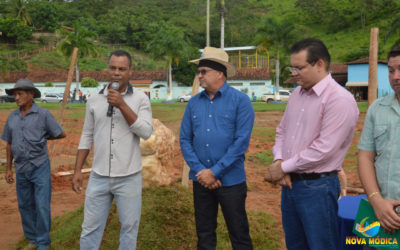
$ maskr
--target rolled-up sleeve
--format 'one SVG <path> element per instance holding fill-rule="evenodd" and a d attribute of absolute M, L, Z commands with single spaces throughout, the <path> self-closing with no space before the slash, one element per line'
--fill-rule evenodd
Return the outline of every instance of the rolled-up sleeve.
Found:
<path fill-rule="evenodd" d="M 94 114 L 92 108 L 92 103 L 91 99 L 89 99 L 86 105 L 86 112 L 84 124 L 80 141 L 78 148 L 79 149 L 88 149 L 90 150 L 93 144 L 94 140 Z"/>

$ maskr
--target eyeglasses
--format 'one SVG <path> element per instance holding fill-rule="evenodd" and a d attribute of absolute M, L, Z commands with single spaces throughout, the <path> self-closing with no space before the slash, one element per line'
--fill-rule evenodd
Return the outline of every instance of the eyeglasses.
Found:
<path fill-rule="evenodd" d="M 207 72 L 212 71 L 213 71 L 213 69 L 205 70 L 207 69 L 203 69 L 201 70 L 197 70 L 196 74 L 198 75 L 202 74 L 200 75 L 205 75 Z"/>
<path fill-rule="evenodd" d="M 301 72 L 299 71 L 301 71 L 309 65 L 309 63 L 306 64 L 306 65 L 299 67 L 288 67 L 288 68 L 291 73 L 295 73 L 297 74 Z"/>

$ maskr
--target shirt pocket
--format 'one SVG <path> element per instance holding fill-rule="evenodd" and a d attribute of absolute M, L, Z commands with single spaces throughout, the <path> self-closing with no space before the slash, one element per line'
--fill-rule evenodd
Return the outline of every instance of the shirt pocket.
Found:
<path fill-rule="evenodd" d="M 223 111 L 217 116 L 218 120 L 218 123 L 221 129 L 233 130 L 235 127 L 235 111 L 233 110 L 228 109 Z"/>
<path fill-rule="evenodd" d="M 374 138 L 376 150 L 377 155 L 378 155 L 382 154 L 384 149 L 385 149 L 388 142 L 388 130 L 387 126 L 376 126 L 374 130 Z"/>
<path fill-rule="evenodd" d="M 193 127 L 193 129 L 199 128 L 201 124 L 201 119 L 199 118 L 201 118 L 198 114 L 194 114 L 191 116 L 191 120 Z"/>

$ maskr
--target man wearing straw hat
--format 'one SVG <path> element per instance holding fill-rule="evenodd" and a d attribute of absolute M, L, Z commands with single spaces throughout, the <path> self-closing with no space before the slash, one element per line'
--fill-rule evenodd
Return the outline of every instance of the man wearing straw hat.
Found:
<path fill-rule="evenodd" d="M 196 226 L 198 240 L 197 249 L 216 249 L 216 235 L 218 204 L 220 205 L 225 219 L 233 249 L 253 249 L 249 232 L 249 228 L 245 205 L 247 190 L 245 170 L 244 166 L 245 152 L 248 147 L 255 116 L 249 97 L 245 94 L 229 86 L 226 81 L 227 77 L 233 76 L 236 72 L 235 67 L 229 63 L 227 54 L 224 50 L 211 47 L 205 47 L 200 59 L 190 61 L 198 66 L 197 71 L 200 84 L 205 90 L 190 99 L 181 123 L 180 138 L 180 144 L 183 156 L 190 168 L 189 176 L 193 181 L 193 190 Z"/>
<path fill-rule="evenodd" d="M 14 161 L 16 176 L 16 185 L 18 204 L 22 222 L 25 237 L 29 240 L 29 247 L 40 249 L 47 249 L 50 244 L 50 235 L 49 235 L 51 223 L 50 209 L 51 193 L 51 173 L 47 145 L 47 140 L 64 138 L 66 134 L 48 110 L 38 107 L 33 99 L 41 96 L 40 91 L 28 80 L 20 78 L 12 89 L 6 89 L 6 94 L 15 96 L 15 102 L 20 107 L 9 115 L 1 136 L 1 139 L 7 142 L 6 150 L 7 158 L 7 168 L 5 177 L 6 181 L 10 184 L 14 182 L 12 171 L 12 161 Z"/>

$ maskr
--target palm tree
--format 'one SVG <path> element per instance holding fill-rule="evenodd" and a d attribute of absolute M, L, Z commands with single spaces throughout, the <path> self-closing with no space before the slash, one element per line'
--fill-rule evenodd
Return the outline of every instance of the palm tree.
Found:
<path fill-rule="evenodd" d="M 173 26 L 166 23 L 161 23 L 157 33 L 156 33 L 154 38 L 149 42 L 146 48 L 152 54 L 154 58 L 159 59 L 166 59 L 167 63 L 168 71 L 168 100 L 172 100 L 172 64 L 173 62 L 178 65 L 180 60 L 189 54 L 190 46 L 188 42 L 186 41 L 184 31 L 179 27 Z"/>
<path fill-rule="evenodd" d="M 7 9 L 8 9 L 12 16 L 17 18 L 21 20 L 24 24 L 25 25 L 31 25 L 32 21 L 28 11 L 27 8 L 27 3 L 29 3 L 25 0 L 14 0 L 10 1 Z"/>
<path fill-rule="evenodd" d="M 272 18 L 265 18 L 261 24 L 258 28 L 256 32 L 255 42 L 257 43 L 259 48 L 264 48 L 273 47 L 276 53 L 275 64 L 275 84 L 276 92 L 275 90 L 276 99 L 280 101 L 279 92 L 279 87 L 280 65 L 280 52 L 288 50 L 293 41 L 295 37 L 294 30 L 294 25 L 287 21 L 278 21 Z"/>
<path fill-rule="evenodd" d="M 79 88 L 79 61 L 78 63 L 79 58 L 83 58 L 89 55 L 97 56 L 97 49 L 95 43 L 92 41 L 97 38 L 97 34 L 93 32 L 89 31 L 84 27 L 80 25 L 76 22 L 73 26 L 73 28 L 62 28 L 57 30 L 56 33 L 58 37 L 63 37 L 63 39 L 58 43 L 57 48 L 58 51 L 67 58 L 71 57 L 74 47 L 78 48 L 78 57 L 77 62 L 75 66 L 76 74 L 76 92 Z"/>

